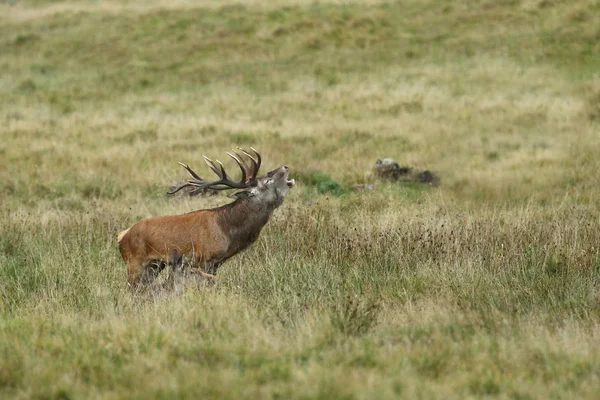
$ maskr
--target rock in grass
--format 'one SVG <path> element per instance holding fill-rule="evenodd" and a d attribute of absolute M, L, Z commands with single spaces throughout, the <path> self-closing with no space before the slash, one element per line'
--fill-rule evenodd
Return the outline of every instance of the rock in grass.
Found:
<path fill-rule="evenodd" d="M 391 158 L 386 158 L 382 159 L 377 159 L 374 170 L 377 177 L 388 182 L 409 181 L 420 183 L 435 183 L 438 179 L 435 174 L 428 170 L 421 170 L 419 169 L 401 165 Z"/>

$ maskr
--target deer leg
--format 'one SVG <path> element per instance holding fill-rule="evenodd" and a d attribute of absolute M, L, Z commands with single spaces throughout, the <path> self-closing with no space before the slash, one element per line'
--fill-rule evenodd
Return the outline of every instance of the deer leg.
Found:
<path fill-rule="evenodd" d="M 137 287 L 144 271 L 144 262 L 145 254 L 142 253 L 136 250 L 136 247 L 132 245 L 131 239 L 127 235 L 123 240 L 119 241 L 119 250 L 127 266 L 127 277 L 128 285 L 131 289 Z"/>
<path fill-rule="evenodd" d="M 176 271 L 178 268 L 183 267 L 183 254 L 179 254 L 176 249 L 173 249 L 172 254 L 171 260 L 171 264 L 173 271 Z"/>
<path fill-rule="evenodd" d="M 166 280 L 163 283 L 162 288 L 169 290 L 173 289 L 177 290 L 177 285 L 183 273 L 183 268 L 184 258 L 183 254 L 179 254 L 176 249 L 173 249 L 171 257 L 168 262 L 164 262 L 165 266 L 170 266 L 170 270 Z"/>
<path fill-rule="evenodd" d="M 206 273 L 212 275 L 212 276 L 216 276 L 217 272 L 217 270 L 221 265 L 225 261 L 218 261 L 206 265 L 205 267 Z"/>
<path fill-rule="evenodd" d="M 137 262 L 137 260 L 128 260 L 127 265 L 127 275 L 128 284 L 130 288 L 134 288 L 138 286 L 143 275 L 144 271 L 144 267 L 143 262 Z"/>
<path fill-rule="evenodd" d="M 166 266 L 166 262 L 161 260 L 151 260 L 144 264 L 144 269 L 140 278 L 140 283 L 147 285 L 153 282 L 160 273 Z"/>

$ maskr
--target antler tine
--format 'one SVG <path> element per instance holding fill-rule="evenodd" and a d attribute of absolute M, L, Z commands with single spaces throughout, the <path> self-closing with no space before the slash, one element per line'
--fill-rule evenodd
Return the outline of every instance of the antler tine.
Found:
<path fill-rule="evenodd" d="M 233 150 L 231 150 L 242 163 L 244 166 L 244 168 L 248 169 L 248 163 L 247 165 L 245 160 L 244 162 L 244 159 L 237 151 Z"/>
<path fill-rule="evenodd" d="M 220 167 L 221 176 L 219 177 L 223 180 L 231 180 L 230 178 L 227 174 L 223 165 L 219 160 L 216 160 Z"/>
<path fill-rule="evenodd" d="M 262 162 L 262 158 L 258 152 L 251 146 L 250 148 L 256 155 L 258 160 L 257 161 L 257 171 L 260 167 Z"/>
<path fill-rule="evenodd" d="M 251 149 L 255 154 L 257 156 L 256 160 L 250 153 L 243 149 L 238 147 L 247 157 L 249 157 L 252 163 L 251 178 L 252 182 L 253 181 L 255 180 L 262 161 L 260 154 L 252 147 L 251 148 Z"/>
<path fill-rule="evenodd" d="M 244 159 L 239 153 L 234 150 L 231 151 L 237 156 L 237 157 L 241 162 L 243 166 L 246 170 L 247 171 L 249 170 L 249 166 L 247 164 L 244 160 Z"/>
<path fill-rule="evenodd" d="M 235 153 L 240 159 L 243 163 L 247 173 L 248 177 L 248 181 L 252 181 L 256 176 L 254 173 L 255 170 L 259 170 L 255 167 L 258 165 L 254 162 L 257 161 L 252 158 L 254 157 L 250 157 L 251 159 L 252 164 L 250 167 L 244 160 L 244 159 L 239 153 L 235 152 Z M 238 147 L 238 149 L 242 150 L 243 153 L 246 154 L 243 150 Z"/>
<path fill-rule="evenodd" d="M 237 147 L 238 149 L 253 161 L 256 163 L 257 161 L 254 157 L 254 156 L 250 154 L 244 149 L 240 147 Z"/>
<path fill-rule="evenodd" d="M 170 195 L 177 193 L 184 188 L 189 187 L 198 187 L 195 184 L 188 182 L 185 183 L 175 187 L 169 191 L 166 193 Z"/>
<path fill-rule="evenodd" d="M 193 178 L 203 181 L 203 179 L 198 176 L 189 166 L 189 165 L 179 162 L 178 162 L 181 166 L 187 170 Z"/>
<path fill-rule="evenodd" d="M 206 163 L 217 176 L 219 176 L 219 178 L 223 178 L 223 176 L 221 174 L 221 172 L 216 166 L 212 160 L 204 155 L 203 156 L 204 160 Z"/>
<path fill-rule="evenodd" d="M 233 154 L 229 152 L 226 153 L 230 156 L 230 157 L 234 159 L 240 168 L 242 173 L 242 177 L 241 181 L 244 182 L 246 182 L 247 175 L 246 170 L 244 167 L 243 161 L 241 161 L 237 156 L 236 158 L 237 152 L 236 154 L 234 150 Z"/>

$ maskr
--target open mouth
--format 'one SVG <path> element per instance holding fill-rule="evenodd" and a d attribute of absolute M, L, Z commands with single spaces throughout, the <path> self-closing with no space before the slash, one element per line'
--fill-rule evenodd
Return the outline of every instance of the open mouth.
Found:
<path fill-rule="evenodd" d="M 295 180 L 293 179 L 288 179 L 287 181 L 286 179 L 287 186 L 291 188 L 292 187 L 295 185 Z"/>

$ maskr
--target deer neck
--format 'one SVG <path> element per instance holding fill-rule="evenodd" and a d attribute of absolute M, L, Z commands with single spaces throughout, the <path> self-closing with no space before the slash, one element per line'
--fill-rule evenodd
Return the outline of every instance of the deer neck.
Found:
<path fill-rule="evenodd" d="M 228 238 L 233 251 L 238 251 L 245 248 L 256 240 L 261 230 L 267 222 L 272 211 L 271 208 L 251 200 L 244 198 L 229 204 L 218 209 L 218 222 L 223 232 Z"/>

